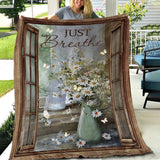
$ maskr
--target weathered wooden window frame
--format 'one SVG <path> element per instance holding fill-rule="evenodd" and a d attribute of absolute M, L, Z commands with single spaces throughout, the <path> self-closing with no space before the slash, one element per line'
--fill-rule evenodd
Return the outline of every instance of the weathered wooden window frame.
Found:
<path fill-rule="evenodd" d="M 129 51 L 129 23 L 128 19 L 126 15 L 120 15 L 112 17 L 99 19 L 79 20 L 67 20 L 55 21 L 39 19 L 35 19 L 23 17 L 23 19 L 19 21 L 18 29 L 18 33 L 16 42 L 15 53 L 15 68 L 14 72 L 15 78 L 14 80 L 15 84 L 15 104 L 16 108 L 15 123 L 15 127 L 13 139 L 12 149 L 10 159 L 20 160 L 29 158 L 34 159 L 67 158 L 90 157 L 106 157 L 116 155 L 127 155 L 144 154 L 152 151 L 147 147 L 142 138 L 136 122 L 136 120 L 132 104 L 130 84 L 129 75 L 129 65 L 128 61 Z M 118 147 L 88 148 L 83 149 L 57 150 L 36 152 L 33 150 L 36 141 L 36 137 L 38 116 L 38 52 L 38 30 L 30 25 L 29 24 L 57 25 L 80 25 L 110 23 L 112 24 L 112 22 L 117 22 L 116 25 L 112 25 L 109 33 L 110 41 L 111 41 L 116 37 L 115 45 L 112 42 L 109 47 L 110 49 L 110 64 L 111 68 L 110 71 L 111 91 L 112 97 L 113 109 L 118 131 L 122 146 Z M 23 141 L 24 129 L 26 121 L 25 118 L 28 114 L 29 118 L 29 124 L 31 123 L 31 116 L 35 114 L 35 125 L 34 130 L 32 133 L 33 137 L 31 143 L 24 143 Z M 35 88 L 35 109 L 33 113 L 30 107 L 30 112 L 26 112 L 26 108 L 25 104 L 26 100 L 26 84 L 30 85 L 30 90 L 34 84 Z M 26 57 L 29 57 L 30 61 L 33 59 L 35 60 L 35 83 L 26 80 Z M 31 55 L 31 46 L 29 49 L 29 53 L 26 53 L 26 36 L 28 30 L 30 37 L 30 47 L 32 38 L 31 35 L 35 34 L 35 56 Z M 114 88 L 117 87 L 117 83 L 119 83 L 118 87 L 120 92 L 113 91 Z M 123 124 L 125 118 L 127 124 Z M 121 132 L 126 130 L 125 135 Z M 30 79 L 31 77 L 31 70 L 30 68 Z M 30 132 L 28 129 L 28 138 Z M 32 96 L 32 92 L 30 92 L 30 96 Z M 119 46 L 118 49 L 114 46 Z M 119 33 L 119 39 L 117 36 Z M 31 69 L 31 62 L 30 67 Z"/>

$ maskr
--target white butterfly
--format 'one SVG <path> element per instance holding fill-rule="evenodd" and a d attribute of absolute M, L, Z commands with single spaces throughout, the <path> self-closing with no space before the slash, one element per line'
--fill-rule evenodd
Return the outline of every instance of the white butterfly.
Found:
<path fill-rule="evenodd" d="M 64 133 L 65 137 L 68 137 L 70 134 L 66 132 Z"/>
<path fill-rule="evenodd" d="M 47 30 L 46 31 L 50 33 L 54 32 L 54 30 L 52 29 L 47 28 Z"/>
<path fill-rule="evenodd" d="M 105 49 L 101 52 L 100 53 L 101 55 L 105 55 L 107 52 L 107 50 Z"/>
<path fill-rule="evenodd" d="M 48 119 L 49 117 L 50 119 L 50 115 L 48 111 L 46 110 L 43 111 L 43 116 Z"/>
<path fill-rule="evenodd" d="M 42 66 L 47 69 L 50 67 L 49 65 L 45 64 Z"/>
<path fill-rule="evenodd" d="M 108 122 L 107 118 L 103 118 L 105 119 L 100 121 L 103 123 L 104 123 Z"/>

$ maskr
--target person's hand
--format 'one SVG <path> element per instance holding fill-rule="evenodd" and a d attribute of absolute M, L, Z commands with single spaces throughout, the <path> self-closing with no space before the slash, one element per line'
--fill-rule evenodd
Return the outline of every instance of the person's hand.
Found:
<path fill-rule="evenodd" d="M 24 16 L 22 14 L 21 16 L 20 14 L 19 19 L 22 20 Z"/>
<path fill-rule="evenodd" d="M 47 15 L 46 17 L 42 17 L 42 19 L 48 19 Z"/>

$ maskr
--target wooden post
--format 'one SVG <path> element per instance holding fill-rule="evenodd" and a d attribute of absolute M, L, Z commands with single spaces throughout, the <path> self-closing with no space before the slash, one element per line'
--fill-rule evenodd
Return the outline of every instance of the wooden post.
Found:
<path fill-rule="evenodd" d="M 117 10 L 118 6 L 118 0 L 106 0 L 106 17 L 113 16 L 118 14 Z"/>
<path fill-rule="evenodd" d="M 48 15 L 51 15 L 55 13 L 59 8 L 59 0 L 48 0 Z"/>

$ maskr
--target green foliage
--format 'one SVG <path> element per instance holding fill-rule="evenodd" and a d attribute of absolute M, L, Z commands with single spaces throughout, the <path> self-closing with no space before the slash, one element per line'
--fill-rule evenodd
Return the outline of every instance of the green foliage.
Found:
<path fill-rule="evenodd" d="M 65 0 L 59 0 L 59 8 L 61 8 L 65 6 Z"/>
<path fill-rule="evenodd" d="M 123 6 L 118 8 L 118 14 L 124 14 L 128 15 L 130 23 L 130 25 L 132 25 L 136 22 L 140 21 L 145 15 L 145 14 L 147 11 L 146 7 L 145 9 L 146 2 L 145 4 L 144 0 L 141 1 L 141 2 L 137 0 L 130 0 L 128 4 L 128 2 Z"/>
<path fill-rule="evenodd" d="M 61 0 L 61 8 L 65 6 L 65 0 Z"/>
<path fill-rule="evenodd" d="M 0 32 L 9 32 L 13 30 L 13 28 L 11 27 L 0 27 Z"/>
<path fill-rule="evenodd" d="M 7 0 L 2 0 L 1 2 L 0 0 L 0 5 L 12 5 L 12 0 L 9 0 L 5 1 Z"/>
<path fill-rule="evenodd" d="M 14 121 L 14 114 L 11 112 L 9 117 L 8 118 L 1 127 L 0 130 L 0 155 L 10 143 L 12 140 L 13 135 Z"/>
<path fill-rule="evenodd" d="M 48 15 L 48 12 L 44 12 L 46 13 L 43 13 L 33 18 L 39 18 L 44 17 Z"/>
<path fill-rule="evenodd" d="M 105 16 L 104 12 L 101 8 L 99 9 L 95 9 L 95 11 L 93 11 L 97 14 L 96 15 L 102 18 L 106 17 Z"/>
<path fill-rule="evenodd" d="M 151 24 L 141 27 L 142 30 L 160 30 L 160 25 L 155 24 L 153 25 L 149 25 Z"/>
<path fill-rule="evenodd" d="M 0 80 L 0 97 L 7 93 L 8 92 L 13 89 L 14 85 L 14 81 L 12 80 Z"/>
<path fill-rule="evenodd" d="M 0 45 L 1 43 L 0 48 L 0 59 L 13 59 L 14 51 L 15 44 L 16 38 L 16 34 L 14 34 L 4 37 L 0 38 Z"/>
<path fill-rule="evenodd" d="M 18 16 L 19 18 L 18 13 L 24 11 L 25 9 L 24 1 L 26 0 L 15 0 L 14 7 L 15 8 L 0 8 L 0 13 L 3 13 L 10 18 L 14 18 L 14 23 L 16 24 L 18 21 Z M 13 0 L 9 0 L 7 1 L 11 1 Z"/>

